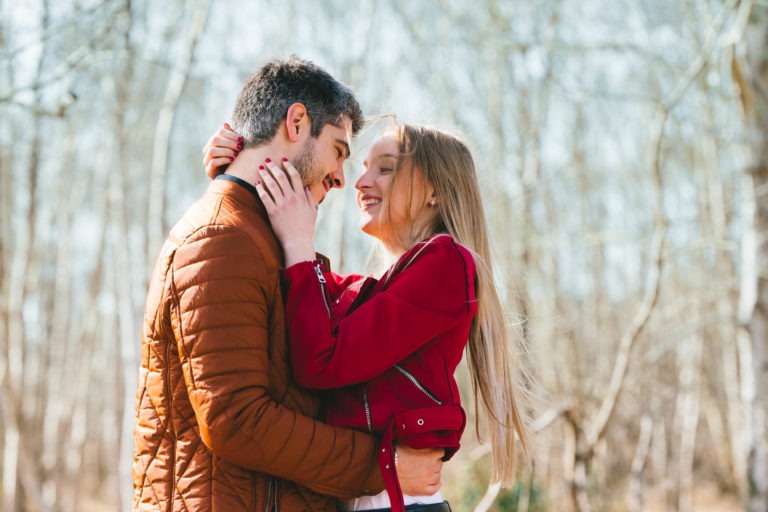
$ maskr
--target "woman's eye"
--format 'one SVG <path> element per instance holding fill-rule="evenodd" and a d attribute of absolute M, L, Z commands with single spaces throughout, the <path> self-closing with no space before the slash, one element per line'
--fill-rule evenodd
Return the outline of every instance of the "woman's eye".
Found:
<path fill-rule="evenodd" d="M 388 174 L 393 172 L 395 170 L 392 168 L 380 168 L 380 173 L 384 174 Z"/>

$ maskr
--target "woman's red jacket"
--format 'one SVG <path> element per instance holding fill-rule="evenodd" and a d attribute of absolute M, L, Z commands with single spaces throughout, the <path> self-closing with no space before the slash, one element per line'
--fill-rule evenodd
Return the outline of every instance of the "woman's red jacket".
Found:
<path fill-rule="evenodd" d="M 337 426 L 344 426 L 390 436 L 415 448 L 442 447 L 446 449 L 446 461 L 457 450 L 464 425 L 464 418 L 454 372 L 461 359 L 477 309 L 474 261 L 469 251 L 448 235 L 436 235 L 409 250 L 379 279 L 357 275 L 341 276 L 327 271 L 321 261 L 299 263 L 285 270 L 283 279 L 286 290 L 286 317 L 290 342 L 290 356 L 296 382 L 303 387 L 328 390 L 327 423 Z M 424 412 L 403 415 L 407 410 Z M 396 416 L 403 420 L 396 425 Z"/>

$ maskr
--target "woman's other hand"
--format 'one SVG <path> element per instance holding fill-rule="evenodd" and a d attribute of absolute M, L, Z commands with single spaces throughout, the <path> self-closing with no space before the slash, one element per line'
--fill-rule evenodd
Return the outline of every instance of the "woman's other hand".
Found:
<path fill-rule="evenodd" d="M 222 128 L 213 134 L 203 149 L 203 162 L 208 178 L 213 179 L 220 174 L 224 173 L 227 167 L 237 156 L 243 147 L 243 137 L 233 131 L 229 124 L 225 123 Z"/>
<path fill-rule="evenodd" d="M 282 168 L 268 159 L 260 169 L 261 180 L 257 183 L 256 188 L 269 216 L 272 226 L 284 249 L 286 268 L 296 263 L 315 259 L 313 239 L 317 214 L 317 208 L 308 187 L 303 187 L 301 177 L 293 165 L 284 158 L 282 162 Z"/>
<path fill-rule="evenodd" d="M 441 448 L 413 449 L 404 444 L 396 446 L 396 464 L 398 477 L 403 493 L 412 496 L 429 496 L 439 492 L 441 485 L 442 459 L 446 452 Z"/>

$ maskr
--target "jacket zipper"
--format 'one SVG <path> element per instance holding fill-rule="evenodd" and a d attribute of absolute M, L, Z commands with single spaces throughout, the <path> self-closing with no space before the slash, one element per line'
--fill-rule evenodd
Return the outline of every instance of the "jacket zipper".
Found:
<path fill-rule="evenodd" d="M 428 397 L 438 405 L 442 405 L 442 402 L 433 394 L 424 387 L 411 373 L 406 370 L 399 364 L 395 364 L 394 367 L 402 374 L 407 378 L 420 390 Z"/>
<path fill-rule="evenodd" d="M 171 358 L 174 357 L 173 351 L 170 343 L 167 343 L 166 358 L 167 367 L 165 373 L 165 384 L 167 392 L 166 395 L 168 398 L 169 423 L 172 434 L 172 452 L 170 460 L 174 462 L 171 465 L 171 481 L 175 489 L 177 485 L 176 478 L 176 463 L 177 437 L 175 427 L 174 410 L 173 405 L 174 401 L 173 390 L 171 387 L 171 377 L 170 372 L 171 362 Z M 170 495 L 170 508 L 173 509 L 175 500 L 175 491 Z M 182 365 L 181 359 L 177 354 L 180 366 Z"/>
<path fill-rule="evenodd" d="M 363 394 L 365 410 L 366 419 L 369 432 L 373 434 L 373 427 L 371 415 L 370 405 L 368 397 L 367 387 L 363 387 Z"/>
<path fill-rule="evenodd" d="M 251 501 L 250 510 L 256 511 L 258 502 L 258 491 L 259 483 L 257 475 L 255 472 L 251 472 Z"/>
<path fill-rule="evenodd" d="M 279 512 L 279 497 L 280 493 L 279 488 L 279 481 L 274 477 L 269 477 L 267 485 L 267 490 L 265 498 L 265 503 L 264 512 Z"/>
<path fill-rule="evenodd" d="M 265 499 L 265 503 L 264 512 L 269 512 L 270 503 L 272 498 L 272 491 L 274 480 L 272 477 L 269 477 L 267 481 L 267 486 Z"/>
<path fill-rule="evenodd" d="M 279 512 L 279 508 L 280 486 L 280 481 L 276 479 L 275 484 L 274 505 L 273 512 Z"/>
<path fill-rule="evenodd" d="M 322 269 L 319 263 L 314 266 L 321 288 L 322 296 L 325 307 L 329 318 L 330 318 L 331 314 L 326 291 L 326 280 L 323 274 Z"/>

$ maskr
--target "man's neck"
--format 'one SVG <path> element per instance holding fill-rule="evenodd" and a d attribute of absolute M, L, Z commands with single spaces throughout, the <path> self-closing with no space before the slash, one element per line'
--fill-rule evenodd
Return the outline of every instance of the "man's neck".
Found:
<path fill-rule="evenodd" d="M 257 182 L 262 181 L 259 172 L 259 166 L 264 165 L 265 160 L 269 158 L 274 162 L 279 163 L 281 158 L 285 155 L 285 151 L 280 148 L 278 144 L 272 144 L 243 150 L 231 164 L 227 167 L 226 174 L 235 176 L 255 186 Z"/>

